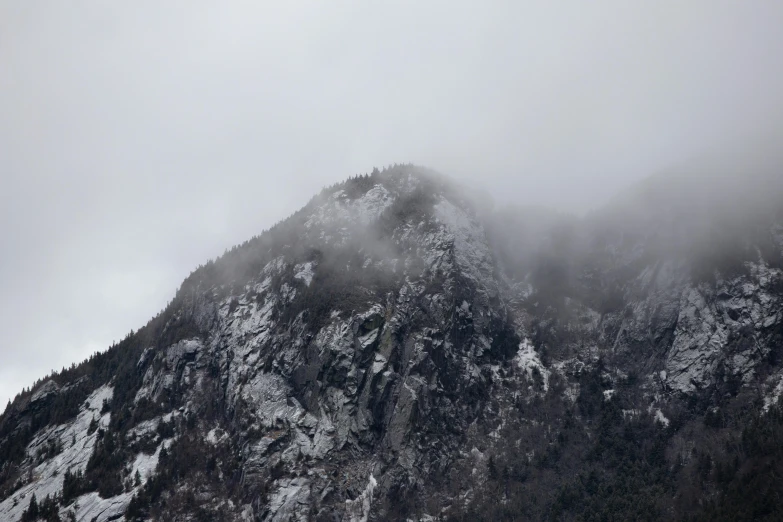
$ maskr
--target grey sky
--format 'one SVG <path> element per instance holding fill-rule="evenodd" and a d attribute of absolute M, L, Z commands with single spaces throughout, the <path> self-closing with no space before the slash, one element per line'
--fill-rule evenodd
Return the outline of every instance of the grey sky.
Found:
<path fill-rule="evenodd" d="M 0 406 L 34 379 L 106 347 L 159 311 L 192 268 L 291 213 L 324 185 L 394 162 L 418 162 L 485 188 L 499 200 L 543 204 L 580 212 L 598 205 L 631 182 L 729 136 L 778 118 L 783 108 L 783 4 L 774 1 L 602 2 L 567 1 L 444 2 L 55 2 L 0 0 Z"/>

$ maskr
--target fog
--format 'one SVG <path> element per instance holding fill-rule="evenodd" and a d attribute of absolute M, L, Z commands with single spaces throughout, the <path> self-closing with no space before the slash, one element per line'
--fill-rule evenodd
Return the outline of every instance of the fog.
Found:
<path fill-rule="evenodd" d="M 0 404 L 47 372 L 80 360 L 143 324 L 170 300 L 180 282 L 194 267 L 255 234 L 299 208 L 324 185 L 395 162 L 427 165 L 487 192 L 500 203 L 533 204 L 579 214 L 598 208 L 645 176 L 775 123 L 782 112 L 783 5 L 773 2 L 661 1 L 642 6 L 625 2 L 396 2 L 390 5 L 368 2 L 231 3 L 185 2 L 0 2 L 0 274 Z"/>

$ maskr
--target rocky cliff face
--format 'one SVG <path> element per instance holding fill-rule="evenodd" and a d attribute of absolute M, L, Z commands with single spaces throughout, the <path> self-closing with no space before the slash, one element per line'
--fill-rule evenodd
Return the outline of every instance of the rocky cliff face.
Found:
<path fill-rule="evenodd" d="M 659 247 L 679 243 L 668 237 L 650 238 L 650 223 L 619 226 L 618 211 L 584 220 L 538 220 L 534 236 L 522 234 L 530 216 L 489 212 L 435 173 L 403 165 L 328 188 L 288 220 L 192 273 L 167 309 L 115 347 L 19 396 L 0 421 L 0 520 L 21 520 L 35 495 L 42 516 L 91 520 L 446 520 L 586 517 L 603 506 L 619 517 L 640 515 L 673 518 L 696 514 L 723 493 L 719 482 L 707 476 L 697 488 L 682 485 L 704 467 L 704 453 L 716 467 L 722 457 L 720 444 L 737 436 L 747 415 L 773 410 L 783 387 L 779 357 L 783 320 L 782 228 L 779 212 L 764 213 L 760 236 L 747 237 L 731 270 L 696 251 Z"/>

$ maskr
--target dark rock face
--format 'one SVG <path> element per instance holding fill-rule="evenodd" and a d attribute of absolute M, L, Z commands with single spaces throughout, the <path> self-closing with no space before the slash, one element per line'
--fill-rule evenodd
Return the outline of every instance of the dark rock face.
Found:
<path fill-rule="evenodd" d="M 196 520 L 414 520 L 587 519 L 608 514 L 617 518 L 678 518 L 705 513 L 742 477 L 724 467 L 734 456 L 721 448 L 739 437 L 746 422 L 773 422 L 783 383 L 780 349 L 783 333 L 782 221 L 779 214 L 763 215 L 764 240 L 743 246 L 738 272 L 707 264 L 707 279 L 697 277 L 707 258 L 673 245 L 687 242 L 649 234 L 654 225 L 625 224 L 617 209 L 584 221 L 487 212 L 436 174 L 407 166 L 388 169 L 326 190 L 288 220 L 192 273 L 169 308 L 120 344 L 18 398 L 0 422 L 0 519 L 20 520 L 32 497 L 59 496 L 59 516 L 87 520 L 143 519 Z"/>

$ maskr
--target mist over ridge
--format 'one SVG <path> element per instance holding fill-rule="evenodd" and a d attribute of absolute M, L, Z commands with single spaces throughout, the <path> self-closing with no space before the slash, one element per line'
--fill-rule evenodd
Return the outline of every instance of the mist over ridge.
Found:
<path fill-rule="evenodd" d="M 660 0 L 656 3 L 501 1 L 233 3 L 196 2 L 43 3 L 0 1 L 0 432 L 0 520 L 4 522 L 195 522 L 405 522 L 676 520 L 783 520 L 783 145 L 783 3 Z"/>

